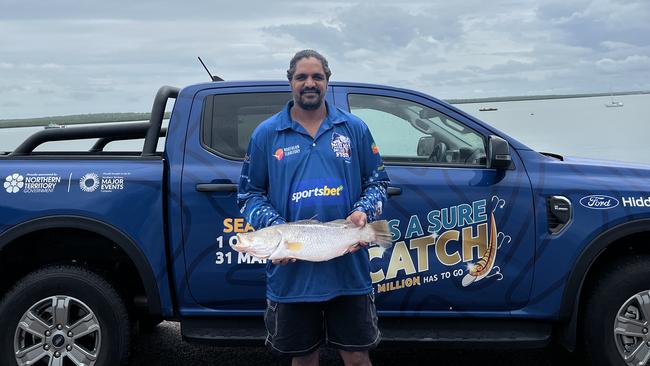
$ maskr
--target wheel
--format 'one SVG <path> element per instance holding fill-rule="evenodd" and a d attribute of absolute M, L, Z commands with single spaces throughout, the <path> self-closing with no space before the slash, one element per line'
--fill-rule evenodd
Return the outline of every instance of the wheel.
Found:
<path fill-rule="evenodd" d="M 51 266 L 33 272 L 17 282 L 16 286 L 7 293 L 0 303 L 0 330 L 0 364 L 13 366 L 34 365 L 62 366 L 71 365 L 100 366 L 125 365 L 128 360 L 130 333 L 130 325 L 126 308 L 119 295 L 109 283 L 96 273 L 75 266 Z"/>
<path fill-rule="evenodd" d="M 629 257 L 625 262 L 619 262 L 599 280 L 595 288 L 588 298 L 584 310 L 583 329 L 585 352 L 593 365 L 650 365 L 650 257 Z"/>

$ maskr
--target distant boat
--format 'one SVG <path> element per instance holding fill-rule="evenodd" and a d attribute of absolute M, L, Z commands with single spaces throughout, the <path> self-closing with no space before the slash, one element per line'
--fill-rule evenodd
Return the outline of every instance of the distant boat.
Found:
<path fill-rule="evenodd" d="M 46 129 L 60 128 L 64 128 L 67 126 L 63 125 L 61 125 L 52 122 L 45 126 L 43 127 Z"/>
<path fill-rule="evenodd" d="M 611 102 L 604 105 L 607 107 L 622 107 L 624 106 L 623 102 L 619 101 L 615 101 L 613 97 L 613 94 L 610 89 L 610 92 Z"/>
<path fill-rule="evenodd" d="M 612 100 L 612 101 L 604 105 L 607 107 L 623 107 L 624 105 L 624 103 L 620 101 L 616 101 Z"/>
<path fill-rule="evenodd" d="M 498 109 L 499 108 L 491 107 L 482 107 L 484 108 L 479 108 L 479 111 L 497 111 Z"/>

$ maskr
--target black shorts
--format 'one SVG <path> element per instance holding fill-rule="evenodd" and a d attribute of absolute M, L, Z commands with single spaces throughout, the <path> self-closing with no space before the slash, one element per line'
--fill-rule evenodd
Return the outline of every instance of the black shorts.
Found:
<path fill-rule="evenodd" d="M 322 344 L 326 344 L 330 347 L 346 351 L 365 351 L 375 348 L 380 340 L 380 333 L 377 324 L 377 315 L 374 300 L 374 293 L 363 295 L 340 296 L 324 302 L 278 303 L 267 299 L 267 307 L 264 318 L 267 331 L 266 344 L 272 352 L 284 356 L 305 356 L 317 350 Z"/>

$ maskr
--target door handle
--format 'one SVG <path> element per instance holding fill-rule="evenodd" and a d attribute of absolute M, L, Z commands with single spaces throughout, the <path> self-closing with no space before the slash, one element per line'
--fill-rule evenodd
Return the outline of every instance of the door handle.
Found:
<path fill-rule="evenodd" d="M 217 184 L 213 183 L 200 183 L 196 185 L 196 190 L 200 192 L 237 192 L 238 185 L 234 183 L 221 183 Z"/>
<path fill-rule="evenodd" d="M 387 190 L 387 192 L 388 196 L 401 195 L 402 191 L 403 190 L 399 187 L 389 186 Z"/>

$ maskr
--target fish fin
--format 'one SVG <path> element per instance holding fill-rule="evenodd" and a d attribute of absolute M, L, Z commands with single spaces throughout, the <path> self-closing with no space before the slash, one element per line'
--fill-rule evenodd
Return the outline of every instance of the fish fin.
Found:
<path fill-rule="evenodd" d="M 326 224 L 334 226 L 341 226 L 345 227 L 350 226 L 357 226 L 352 223 L 352 222 L 345 219 L 339 219 L 331 221 L 330 221 L 326 223 Z"/>
<path fill-rule="evenodd" d="M 301 250 L 304 246 L 304 243 L 298 242 L 286 242 L 286 248 L 290 251 L 297 251 Z"/>
<path fill-rule="evenodd" d="M 373 232 L 373 237 L 372 242 L 377 244 L 383 248 L 390 248 L 393 244 L 391 235 L 388 226 L 388 222 L 385 220 L 376 221 L 368 224 Z"/>
<path fill-rule="evenodd" d="M 315 215 L 308 219 L 304 219 L 293 222 L 291 223 L 296 224 L 316 224 L 321 222 L 317 220 L 316 221 L 317 214 L 315 214 Z"/>
<path fill-rule="evenodd" d="M 303 220 L 299 220 L 294 222 L 288 223 L 291 224 L 316 224 L 320 223 L 319 221 L 311 219 L 305 219 Z"/>

